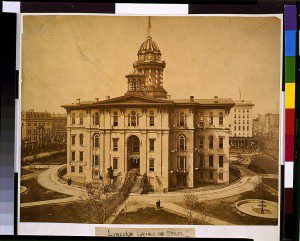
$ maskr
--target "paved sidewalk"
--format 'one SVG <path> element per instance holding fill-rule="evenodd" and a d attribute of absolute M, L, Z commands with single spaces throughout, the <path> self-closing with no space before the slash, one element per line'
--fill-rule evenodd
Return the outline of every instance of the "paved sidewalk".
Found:
<path fill-rule="evenodd" d="M 158 197 L 162 198 L 167 197 L 176 197 L 176 200 L 182 199 L 186 193 L 191 194 L 198 196 L 198 201 L 204 201 L 211 200 L 233 196 L 249 191 L 254 190 L 260 181 L 260 177 L 258 175 L 256 176 L 245 176 L 241 178 L 238 182 L 228 186 L 221 188 L 210 190 L 196 191 L 192 189 L 187 189 L 186 192 L 179 192 L 159 193 L 149 194 L 146 196 Z"/>
<path fill-rule="evenodd" d="M 217 225 L 232 225 L 232 223 L 227 222 L 220 219 L 214 218 L 210 216 L 202 214 L 201 213 L 189 210 L 170 202 L 164 202 L 161 207 L 161 208 L 165 210 L 187 218 L 190 218 L 189 213 L 191 213 L 192 217 L 198 221 L 212 224 Z"/>
<path fill-rule="evenodd" d="M 26 207 L 38 206 L 42 205 L 55 204 L 59 203 L 72 202 L 78 200 L 79 198 L 75 196 L 71 197 L 63 198 L 59 199 L 55 199 L 42 201 L 31 202 L 25 203 L 21 203 L 20 206 L 21 208 Z"/>
<path fill-rule="evenodd" d="M 77 187 L 73 185 L 70 186 L 65 183 L 58 178 L 57 173 L 58 169 L 64 166 L 65 165 L 59 165 L 57 166 L 53 166 L 49 169 L 43 172 L 38 176 L 37 180 L 40 185 L 47 189 L 57 192 L 72 196 L 80 197 L 85 196 L 85 190 L 81 188 Z"/>

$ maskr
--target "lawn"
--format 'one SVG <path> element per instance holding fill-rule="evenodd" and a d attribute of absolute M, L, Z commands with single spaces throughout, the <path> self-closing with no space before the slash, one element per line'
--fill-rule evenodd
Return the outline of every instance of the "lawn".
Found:
<path fill-rule="evenodd" d="M 187 219 L 183 217 L 166 211 L 162 209 L 157 209 L 153 207 L 147 207 L 143 208 L 139 208 L 138 210 L 130 212 L 120 213 L 113 223 L 116 224 L 185 224 L 185 225 L 189 223 Z M 193 223 L 196 224 L 200 225 L 200 223 Z"/>
<path fill-rule="evenodd" d="M 21 203 L 32 202 L 37 201 L 41 201 L 55 199 L 69 197 L 68 195 L 63 194 L 46 189 L 38 184 L 37 180 L 34 178 L 26 180 L 22 181 L 21 180 L 21 185 L 27 187 L 27 192 L 23 194 L 21 194 Z"/>
<path fill-rule="evenodd" d="M 207 210 L 206 211 L 207 216 L 209 216 L 229 222 L 235 225 L 277 225 L 277 220 L 260 218 L 251 216 L 240 212 L 236 209 L 236 202 L 246 199 L 256 199 L 259 197 L 272 201 L 277 202 L 277 197 L 264 190 L 260 190 L 260 194 L 258 194 L 258 191 L 251 191 L 243 193 L 243 194 L 221 199 L 212 200 L 208 202 L 198 202 L 195 206 L 195 210 L 203 214 L 203 210 Z M 186 203 L 177 203 L 181 206 L 187 208 Z"/>
<path fill-rule="evenodd" d="M 252 160 L 248 167 L 251 170 L 257 173 L 264 174 L 278 174 L 278 165 L 275 160 L 267 156 L 263 155 L 254 155 L 252 158 Z"/>
<path fill-rule="evenodd" d="M 67 156 L 66 157 L 66 152 L 62 152 L 64 153 L 57 153 L 47 157 L 40 158 L 31 162 L 30 163 L 30 164 L 35 165 L 59 165 L 66 164 Z"/>
<path fill-rule="evenodd" d="M 265 179 L 264 177 L 263 182 L 274 189 L 278 191 L 278 179 L 266 178 Z"/>
<path fill-rule="evenodd" d="M 76 207 L 79 205 L 79 202 L 71 202 L 73 203 L 53 204 L 40 206 L 28 207 L 21 208 L 20 213 L 21 222 L 48 222 L 69 223 L 84 223 L 84 221 L 82 217 L 78 211 Z"/>
<path fill-rule="evenodd" d="M 22 168 L 21 170 L 21 174 L 22 176 L 25 175 L 33 173 L 34 171 Z"/>

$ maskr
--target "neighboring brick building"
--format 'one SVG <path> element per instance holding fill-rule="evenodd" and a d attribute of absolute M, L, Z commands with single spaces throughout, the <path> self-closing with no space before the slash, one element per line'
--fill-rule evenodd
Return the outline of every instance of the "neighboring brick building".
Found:
<path fill-rule="evenodd" d="M 66 143 L 66 131 L 67 119 L 65 114 L 53 114 L 46 112 L 35 112 L 33 109 L 28 111 L 21 111 L 21 133 L 22 147 L 30 149 L 49 145 L 53 143 Z"/>
<path fill-rule="evenodd" d="M 247 101 L 242 100 L 238 101 L 235 101 L 235 106 L 231 109 L 230 116 L 230 122 L 231 128 L 230 126 L 231 131 L 230 138 L 230 146 L 234 148 L 242 147 L 246 147 L 250 145 L 252 140 L 253 140 L 253 116 L 252 109 L 254 105 L 251 101 Z"/>

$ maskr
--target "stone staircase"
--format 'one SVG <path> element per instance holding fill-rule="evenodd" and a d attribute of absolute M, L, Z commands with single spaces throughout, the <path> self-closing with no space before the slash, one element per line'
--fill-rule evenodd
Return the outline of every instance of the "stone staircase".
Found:
<path fill-rule="evenodd" d="M 142 176 L 137 176 L 136 180 L 131 190 L 131 194 L 129 195 L 140 195 L 142 190 L 140 187 L 142 179 Z"/>

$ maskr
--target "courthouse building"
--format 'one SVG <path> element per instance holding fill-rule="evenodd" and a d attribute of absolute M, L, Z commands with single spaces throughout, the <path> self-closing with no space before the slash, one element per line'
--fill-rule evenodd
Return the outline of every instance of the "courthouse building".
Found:
<path fill-rule="evenodd" d="M 229 111 L 235 104 L 230 98 L 226 99 L 215 97 L 211 99 L 197 99 L 192 96 L 186 99 L 171 99 L 163 85 L 163 73 L 166 63 L 161 58 L 161 52 L 152 38 L 148 37 L 138 51 L 138 60 L 133 63 L 134 71 L 126 76 L 128 85 L 127 92 L 122 96 L 111 98 L 107 96 L 105 100 L 83 101 L 79 99 L 74 103 L 62 106 L 67 110 L 67 174 L 72 177 L 84 177 L 87 183 L 101 179 L 107 181 L 109 167 L 113 167 L 114 175 L 120 174 L 124 175 L 128 171 L 134 168 L 138 169 L 141 176 L 146 173 L 155 191 L 166 191 L 171 188 L 186 187 L 193 187 L 201 182 L 224 183 L 229 181 L 229 136 L 230 132 L 229 121 Z M 204 90 L 199 89 L 200 94 Z"/>

